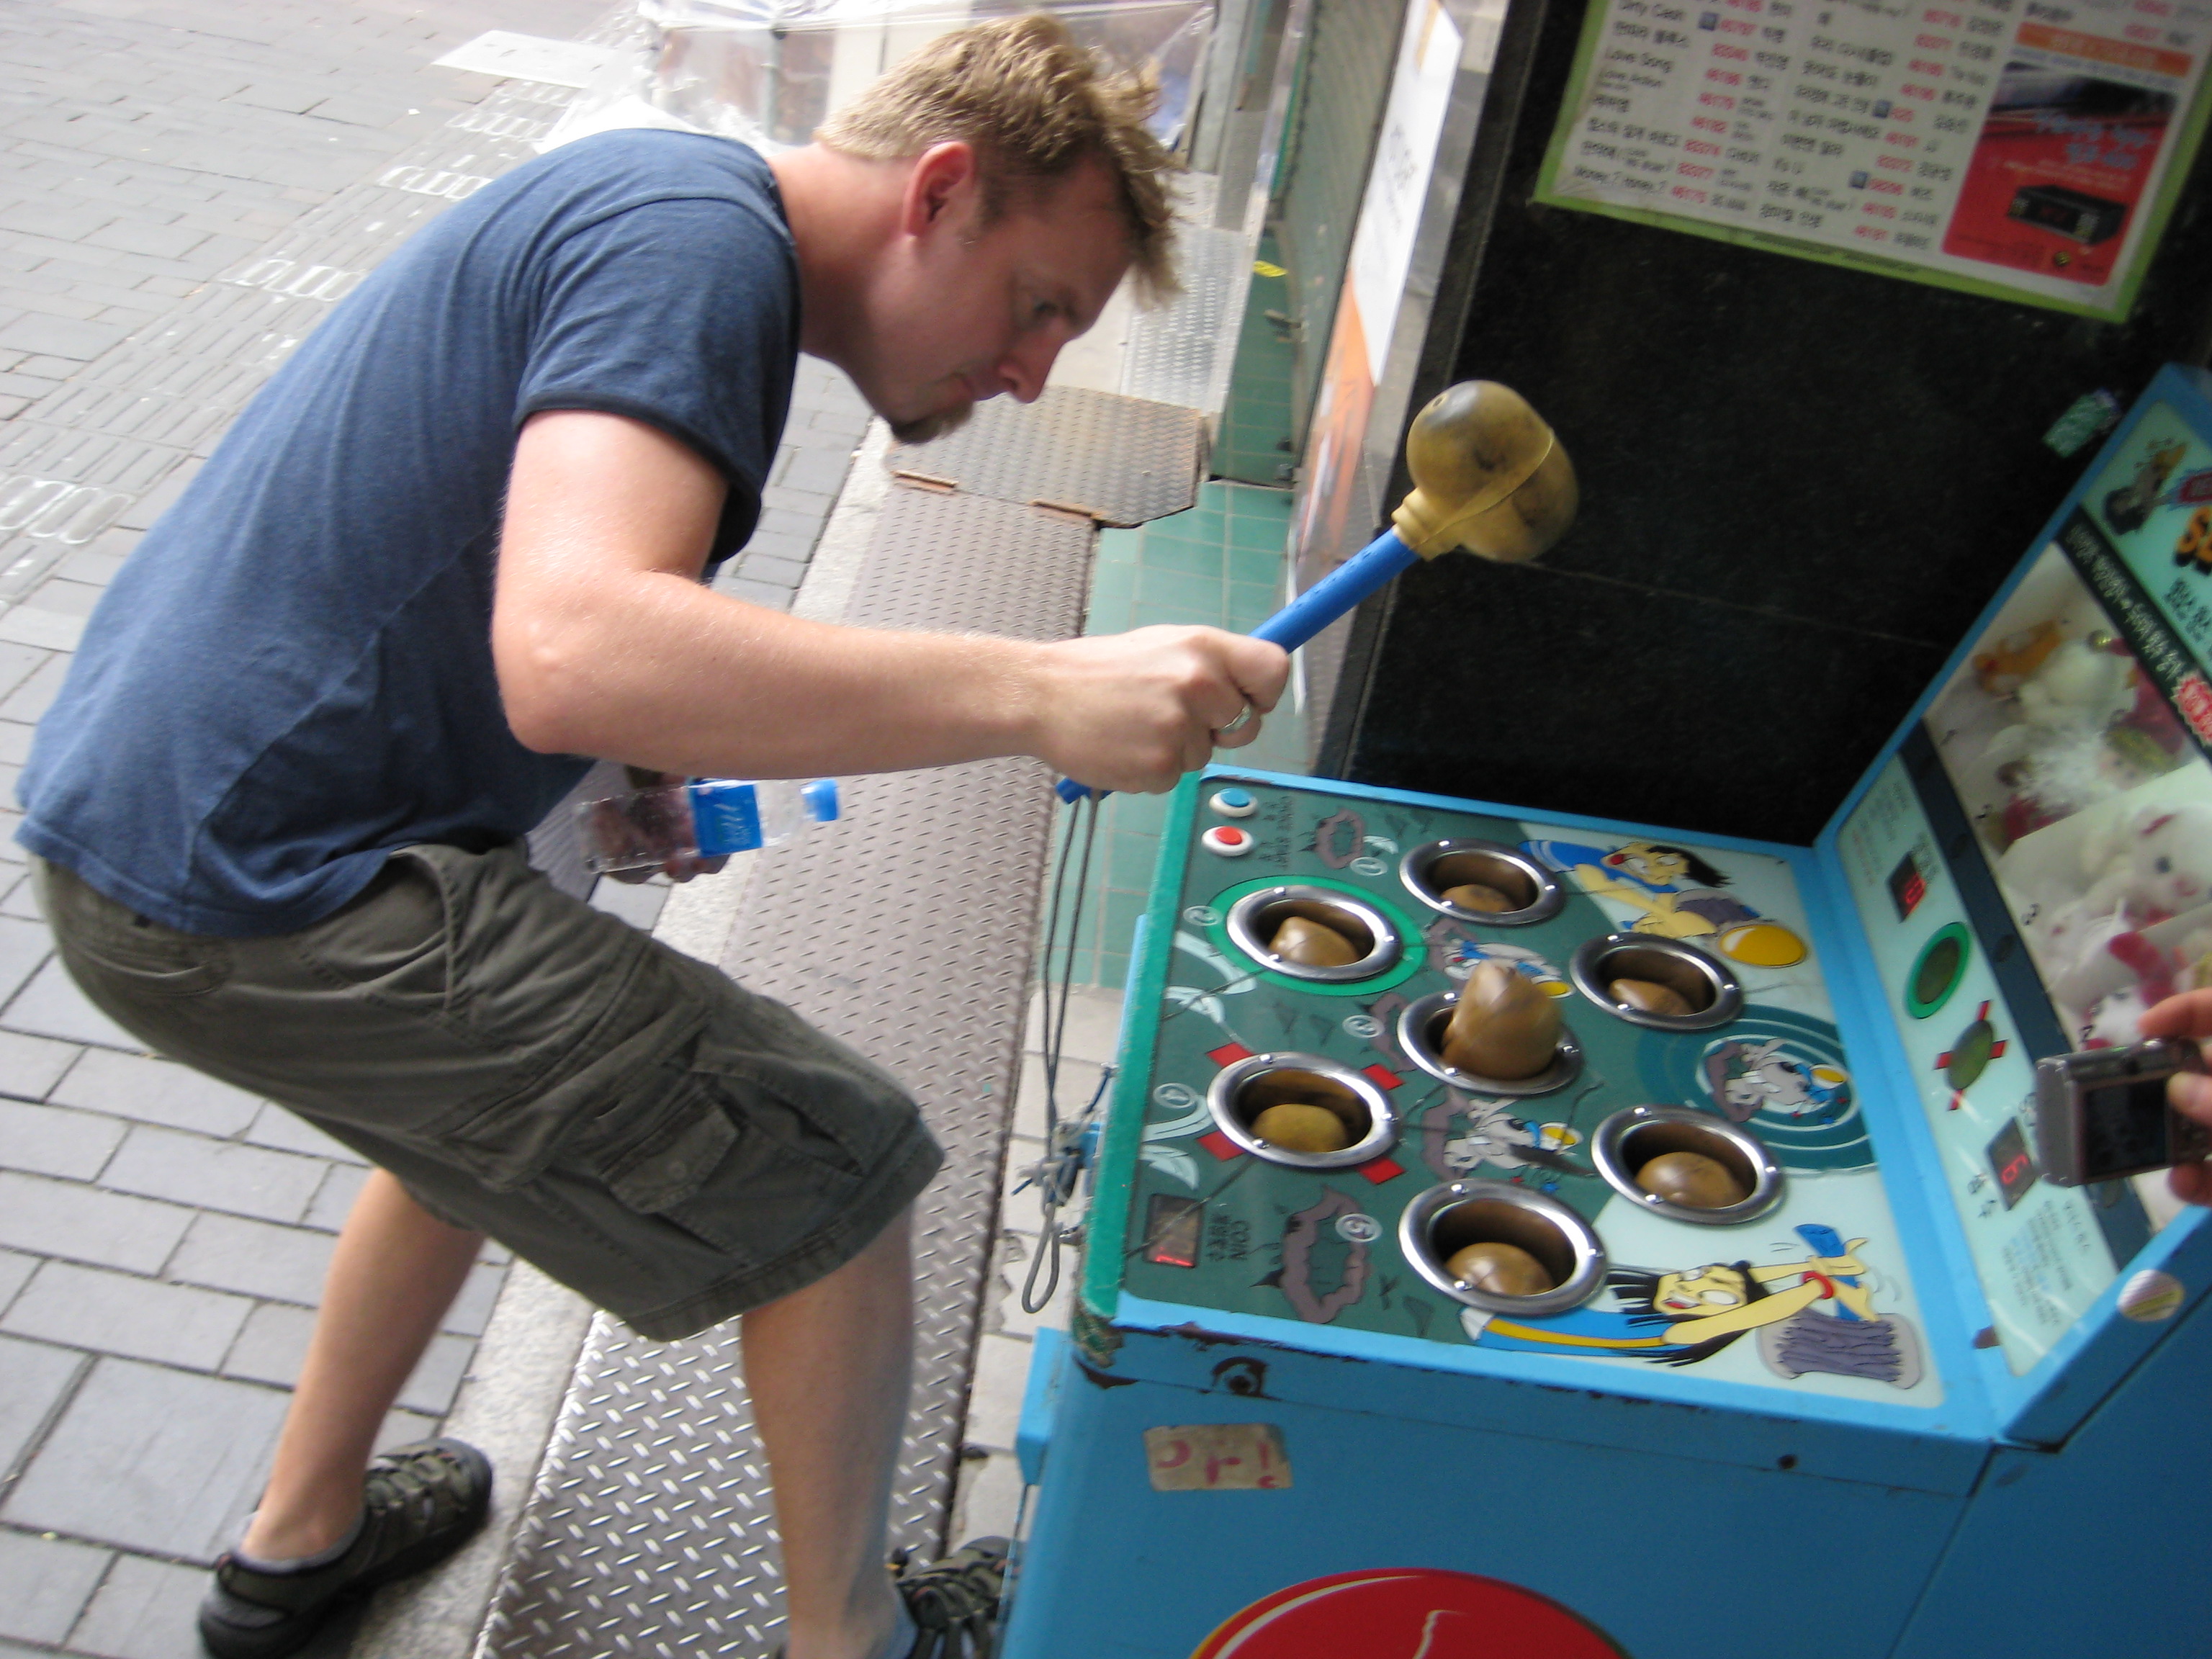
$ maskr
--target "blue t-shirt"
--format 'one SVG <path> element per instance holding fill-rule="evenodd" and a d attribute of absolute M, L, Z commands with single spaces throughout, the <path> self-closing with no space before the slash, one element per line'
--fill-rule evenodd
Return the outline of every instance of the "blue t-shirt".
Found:
<path fill-rule="evenodd" d="M 629 131 L 574 142 L 496 180 L 425 228 L 340 304 L 258 395 L 173 508 L 149 532 L 95 610 L 59 698 L 42 722 L 20 786 L 25 845 L 143 915 L 186 932 L 239 937 L 295 931 L 336 910 L 369 881 L 391 848 L 429 841 L 483 848 L 524 836 L 576 783 L 590 762 L 526 750 L 506 724 L 490 652 L 489 624 L 502 502 L 520 425 L 539 410 L 588 410 L 629 416 L 668 431 L 719 468 L 730 489 L 711 557 L 721 560 L 749 538 L 788 406 L 799 327 L 796 258 L 772 173 L 757 153 L 720 137 Z"/>

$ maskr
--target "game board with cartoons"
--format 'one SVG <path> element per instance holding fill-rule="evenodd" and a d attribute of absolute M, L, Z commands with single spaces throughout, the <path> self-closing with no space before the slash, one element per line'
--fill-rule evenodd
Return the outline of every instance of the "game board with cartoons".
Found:
<path fill-rule="evenodd" d="M 1793 864 L 1786 854 L 1475 811 L 1311 781 L 1216 771 L 1200 789 L 1174 905 L 1157 919 L 1165 969 L 1133 1188 L 1122 1290 L 1134 1297 L 1468 1349 L 1574 1356 L 1606 1367 L 1684 1369 L 1778 1389 L 1939 1403 L 1942 1385 L 1924 1362 L 1920 1316 Z M 1535 1316 L 1470 1304 L 1437 1280 L 1443 1257 L 1406 1253 L 1407 1206 L 1443 1184 L 1499 1182 L 1552 1200 L 1589 1224 L 1607 1265 L 1577 1306 Z M 1752 1137 L 1779 1168 L 1771 1200 L 1723 1223 L 1609 1182 L 1592 1152 L 1607 1121 L 1646 1104 L 1684 1109 Z M 1449 1063 L 1436 1036 L 1443 1012 L 1485 969 L 1522 981 L 1559 1017 L 1554 1060 L 1528 1078 L 1490 1078 Z M 1316 1079 L 1333 1079 L 1373 1146 L 1319 1155 L 1281 1149 L 1248 1127 L 1275 1095 L 1316 1092 Z M 1333 923 L 1373 944 L 1371 972 L 1303 965 L 1262 949 L 1277 910 Z M 1656 1016 L 1618 1002 L 1607 985 L 1656 984 L 1680 974 L 1678 996 L 1715 993 L 1712 1004 Z M 1530 902 L 1510 911 L 1470 909 L 1447 896 L 1460 875 Z"/>

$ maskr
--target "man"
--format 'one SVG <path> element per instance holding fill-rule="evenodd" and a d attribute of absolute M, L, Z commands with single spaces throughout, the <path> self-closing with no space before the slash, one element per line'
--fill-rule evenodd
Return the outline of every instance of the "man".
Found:
<path fill-rule="evenodd" d="M 488 1233 L 653 1337 L 674 1338 L 742 1315 L 748 1387 L 775 1481 L 792 1659 L 953 1654 L 988 1622 L 998 1571 L 988 1550 L 893 1584 L 882 1568 L 885 1504 L 907 1398 L 910 1322 L 905 1213 L 939 1156 L 896 1084 L 781 1009 L 556 891 L 525 867 L 516 842 L 599 756 L 672 774 L 783 776 L 914 767 L 1022 752 L 1106 788 L 1158 791 L 1206 759 L 1221 729 L 1274 706 L 1288 664 L 1275 647 L 1209 629 L 1164 629 L 1049 644 L 830 628 L 717 596 L 700 577 L 750 535 L 801 348 L 839 364 L 898 432 L 944 430 L 982 397 L 1036 398 L 1059 349 L 1091 325 L 1130 265 L 1157 287 L 1168 275 L 1162 153 L 1143 130 L 1143 88 L 1101 72 L 1047 19 L 963 30 L 916 55 L 805 148 L 765 162 L 743 147 L 691 134 L 611 133 L 560 149 L 477 192 L 394 255 L 301 347 L 112 584 L 24 772 L 25 841 L 64 961 L 97 1004 L 154 1047 L 293 1108 L 378 1164 L 337 1243 L 321 1313 L 261 1504 L 202 1610 L 203 1637 L 222 1659 L 272 1659 L 302 1644 L 338 1598 L 443 1559 L 483 1517 L 490 1473 L 472 1449 L 446 1440 L 368 1460 L 375 1431 Z"/>

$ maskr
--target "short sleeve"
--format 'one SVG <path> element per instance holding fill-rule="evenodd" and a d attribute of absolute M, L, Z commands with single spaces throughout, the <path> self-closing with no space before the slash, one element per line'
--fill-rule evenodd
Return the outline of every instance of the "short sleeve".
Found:
<path fill-rule="evenodd" d="M 516 426 L 541 410 L 583 409 L 622 415 L 653 424 L 696 450 L 726 477 L 743 525 L 738 538 L 750 532 L 787 410 L 797 349 L 796 268 L 787 232 L 758 209 L 720 197 L 689 196 L 648 200 L 605 213 L 562 235 L 540 266 L 526 357 L 517 393 Z"/>

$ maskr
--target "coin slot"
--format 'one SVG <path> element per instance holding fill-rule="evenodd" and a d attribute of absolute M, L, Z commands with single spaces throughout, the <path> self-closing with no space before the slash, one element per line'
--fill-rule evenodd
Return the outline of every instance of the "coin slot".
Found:
<path fill-rule="evenodd" d="M 1208 1107 L 1220 1129 L 1242 1149 L 1265 1160 L 1295 1168 L 1323 1169 L 1349 1167 L 1381 1156 L 1395 1139 L 1395 1120 L 1386 1098 L 1370 1079 L 1313 1054 L 1265 1054 L 1244 1059 L 1218 1074 L 1208 1097 Z"/>
<path fill-rule="evenodd" d="M 1530 1316 L 1563 1311 L 1588 1299 L 1601 1284 L 1607 1261 L 1597 1237 L 1580 1215 L 1555 1200 L 1508 1183 L 1474 1180 L 1432 1188 L 1415 1197 L 1401 1219 L 1401 1243 L 1409 1261 L 1426 1281 L 1463 1304 L 1489 1311 Z"/>
<path fill-rule="evenodd" d="M 1614 1114 L 1600 1125 L 1592 1140 L 1592 1159 L 1602 1177 L 1622 1195 L 1657 1213 L 1703 1224 L 1729 1224 L 1754 1218 L 1771 1209 L 1782 1196 L 1783 1172 L 1762 1142 L 1741 1127 L 1691 1108 L 1644 1106 Z"/>
<path fill-rule="evenodd" d="M 1715 958 L 1680 941 L 1616 933 L 1587 942 L 1576 954 L 1569 972 L 1578 991 L 1616 1016 L 1631 1023 L 1658 1030 L 1693 1030 L 1724 1024 L 1741 1011 L 1742 993 L 1733 975 Z"/>
<path fill-rule="evenodd" d="M 1449 838 L 1415 847 L 1401 863 L 1401 878 L 1410 892 L 1427 907 L 1459 920 L 1496 926 L 1524 926 L 1549 918 L 1564 904 L 1564 895 L 1553 876 L 1529 856 L 1504 844 L 1470 838 Z"/>

